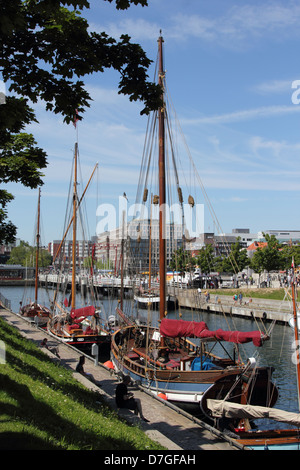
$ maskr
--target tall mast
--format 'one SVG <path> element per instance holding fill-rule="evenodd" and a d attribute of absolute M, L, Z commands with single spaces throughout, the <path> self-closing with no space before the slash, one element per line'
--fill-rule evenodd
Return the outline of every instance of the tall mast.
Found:
<path fill-rule="evenodd" d="M 75 145 L 74 160 L 74 169 L 73 204 L 73 231 L 72 254 L 72 287 L 71 306 L 71 310 L 75 309 L 76 303 L 75 299 L 76 293 L 76 239 L 77 217 L 77 149 L 78 145 L 76 141 Z"/>
<path fill-rule="evenodd" d="M 152 208 L 153 200 L 153 196 L 151 193 L 150 215 L 149 228 L 149 271 L 148 282 L 148 286 L 149 294 L 151 291 L 151 281 L 152 263 Z"/>
<path fill-rule="evenodd" d="M 37 221 L 37 225 L 36 244 L 36 257 L 35 276 L 35 304 L 37 304 L 38 298 L 38 274 L 39 260 L 39 256 L 40 236 L 40 189 L 39 187 L 38 200 L 38 206 Z"/>
<path fill-rule="evenodd" d="M 125 211 L 123 211 L 122 216 L 122 231 L 121 250 L 121 283 L 120 302 L 120 307 L 123 313 L 123 308 L 124 288 L 124 252 L 125 232 Z"/>
<path fill-rule="evenodd" d="M 165 233 L 165 214 L 166 194 L 165 171 L 165 118 L 164 95 L 164 90 L 161 97 L 162 101 L 162 107 L 160 107 L 158 111 L 159 129 L 159 204 L 160 208 L 159 213 L 159 241 L 160 259 L 159 263 L 160 283 L 160 319 L 164 318 L 166 305 L 166 274 Z M 163 78 L 164 74 L 163 65 L 163 39 L 161 35 L 158 40 L 159 52 L 159 62 L 158 83 L 163 88 Z"/>
<path fill-rule="evenodd" d="M 294 325 L 295 344 L 296 356 L 296 366 L 298 393 L 298 402 L 299 412 L 300 410 L 300 371 L 299 344 L 299 336 L 298 323 L 298 319 L 296 303 L 295 285 L 294 266 L 293 269 L 292 290 L 293 311 Z"/>
<path fill-rule="evenodd" d="M 54 254 L 53 263 L 53 265 L 56 259 L 59 254 L 62 247 L 65 239 L 71 226 L 73 222 L 73 215 L 66 230 L 58 248 L 55 255 Z M 95 171 L 98 167 L 98 162 L 95 166 L 93 171 L 88 182 L 82 195 L 80 199 L 77 204 L 77 212 L 79 208 L 85 194 L 87 190 Z"/>

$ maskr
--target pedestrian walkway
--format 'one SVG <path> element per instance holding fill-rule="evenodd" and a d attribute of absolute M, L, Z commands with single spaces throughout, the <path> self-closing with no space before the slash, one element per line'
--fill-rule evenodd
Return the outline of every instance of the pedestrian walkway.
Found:
<path fill-rule="evenodd" d="M 196 422 L 171 407 L 165 402 L 136 387 L 132 390 L 135 396 L 141 400 L 145 417 L 149 419 L 149 423 L 142 422 L 129 412 L 120 413 L 120 416 L 130 421 L 138 419 L 140 427 L 153 440 L 158 442 L 169 450 L 180 451 L 195 450 L 231 450 L 238 449 L 234 443 L 208 426 L 200 422 Z M 74 348 L 58 342 L 44 331 L 36 327 L 35 323 L 29 322 L 19 315 L 4 309 L 0 309 L 1 317 L 14 326 L 27 338 L 39 345 L 44 337 L 48 337 L 49 347 L 58 346 L 60 359 L 43 347 L 42 350 L 54 360 L 59 361 L 61 365 L 72 370 L 75 378 L 90 389 L 98 391 L 110 406 L 115 407 L 114 394 L 119 378 L 101 364 L 96 364 L 92 358 L 87 357 L 84 368 L 85 371 L 92 374 L 96 380 L 100 382 L 101 388 L 97 387 L 94 383 L 75 371 L 81 353 Z"/>

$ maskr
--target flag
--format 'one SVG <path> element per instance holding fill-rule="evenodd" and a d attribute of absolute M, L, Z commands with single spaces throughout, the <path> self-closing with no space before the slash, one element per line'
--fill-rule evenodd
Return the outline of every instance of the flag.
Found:
<path fill-rule="evenodd" d="M 78 117 L 78 111 L 76 108 L 73 122 L 74 127 L 76 128 L 77 121 L 79 120 Z"/>
<path fill-rule="evenodd" d="M 295 266 L 294 261 L 294 257 L 292 257 L 292 262 L 291 267 L 294 268 Z"/>
<path fill-rule="evenodd" d="M 65 298 L 64 303 L 65 307 L 70 307 L 71 303 L 71 300 L 72 296 L 70 293 L 69 299 Z"/>

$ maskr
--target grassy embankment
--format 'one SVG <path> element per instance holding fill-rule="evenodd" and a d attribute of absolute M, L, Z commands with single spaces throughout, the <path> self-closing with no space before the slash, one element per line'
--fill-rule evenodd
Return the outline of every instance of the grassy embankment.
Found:
<path fill-rule="evenodd" d="M 160 445 L 150 440 L 138 426 L 130 426 L 118 419 L 117 413 L 101 402 L 101 395 L 87 389 L 73 378 L 71 371 L 54 363 L 32 342 L 22 337 L 18 331 L 0 319 L 0 339 L 5 343 L 5 363 L 0 365 L 0 450 L 15 450 L 145 450 L 164 449 Z"/>
<path fill-rule="evenodd" d="M 236 294 L 242 293 L 244 298 L 250 298 L 248 297 L 256 298 L 276 300 L 289 300 L 290 298 L 289 296 L 285 296 L 286 292 L 283 288 L 273 288 L 255 288 L 249 289 L 245 288 L 237 289 L 209 289 L 210 294 L 217 295 L 225 295 L 232 296 Z"/>

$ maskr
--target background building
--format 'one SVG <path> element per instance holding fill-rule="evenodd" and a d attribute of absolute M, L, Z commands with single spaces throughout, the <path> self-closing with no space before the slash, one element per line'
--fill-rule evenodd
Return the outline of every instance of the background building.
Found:
<path fill-rule="evenodd" d="M 57 254 L 61 244 L 61 240 L 54 240 L 48 244 L 48 250 L 52 257 L 54 261 L 54 266 L 60 267 L 62 264 L 70 269 L 72 266 L 72 261 L 73 245 L 71 240 L 65 240 L 62 245 L 59 254 Z M 83 240 L 78 240 L 76 243 L 76 267 L 79 268 L 83 266 L 83 261 L 92 255 L 93 246 L 95 243 L 95 239 L 87 241 Z"/>
<path fill-rule="evenodd" d="M 149 272 L 150 255 L 151 253 L 151 263 L 152 271 L 158 271 L 159 263 L 159 225 L 158 220 L 152 220 L 150 225 L 150 219 L 137 219 L 125 225 L 124 229 L 120 228 L 115 229 L 109 232 L 105 232 L 99 235 L 96 244 L 96 258 L 102 260 L 104 266 L 110 267 L 116 274 L 120 273 L 122 242 L 124 239 L 124 266 L 129 275 L 138 272 Z M 169 266 L 173 252 L 182 246 L 182 226 L 177 224 L 166 224 L 166 258 L 167 266 Z M 150 230 L 151 232 L 151 241 L 150 238 Z"/>
<path fill-rule="evenodd" d="M 119 275 L 121 268 L 122 241 L 123 241 L 124 267 L 127 273 L 148 272 L 150 260 L 150 246 L 151 248 L 151 261 L 152 271 L 158 271 L 159 263 L 159 225 L 158 220 L 152 220 L 150 225 L 150 219 L 135 219 L 122 227 L 102 233 L 88 241 L 77 241 L 76 252 L 77 267 L 81 266 L 85 258 L 91 256 L 100 263 L 102 269 L 110 270 L 114 274 Z M 264 234 L 273 235 L 282 243 L 295 245 L 300 243 L 300 231 L 294 230 L 267 230 L 252 234 L 248 228 L 234 228 L 231 233 L 216 234 L 212 232 L 201 233 L 195 240 L 186 240 L 186 248 L 191 251 L 193 256 L 196 256 L 201 248 L 211 244 L 214 248 L 214 255 L 219 256 L 227 256 L 238 238 L 242 247 L 246 249 L 250 257 L 259 244 L 265 242 Z M 182 225 L 168 223 L 166 227 L 166 256 L 167 268 L 169 266 L 173 253 L 183 245 L 183 230 Z M 65 263 L 71 266 L 72 254 L 72 245 L 71 241 L 66 241 L 62 251 Z M 48 245 L 48 250 L 54 259 L 61 241 L 54 240 Z M 58 257 L 55 264 L 59 266 L 60 262 Z M 150 242 L 150 229 L 151 231 L 151 245 Z"/>
<path fill-rule="evenodd" d="M 286 244 L 292 243 L 290 244 L 296 245 L 300 243 L 300 231 L 294 230 L 264 230 L 266 231 L 262 231 L 258 232 L 257 237 L 258 241 L 265 241 L 264 234 L 268 234 L 270 236 L 274 235 L 279 242 L 279 243 Z"/>
<path fill-rule="evenodd" d="M 11 250 L 16 247 L 20 245 L 20 239 L 16 239 L 15 242 L 9 244 L 1 245 L 0 246 L 0 264 L 6 264 L 10 257 Z"/>

